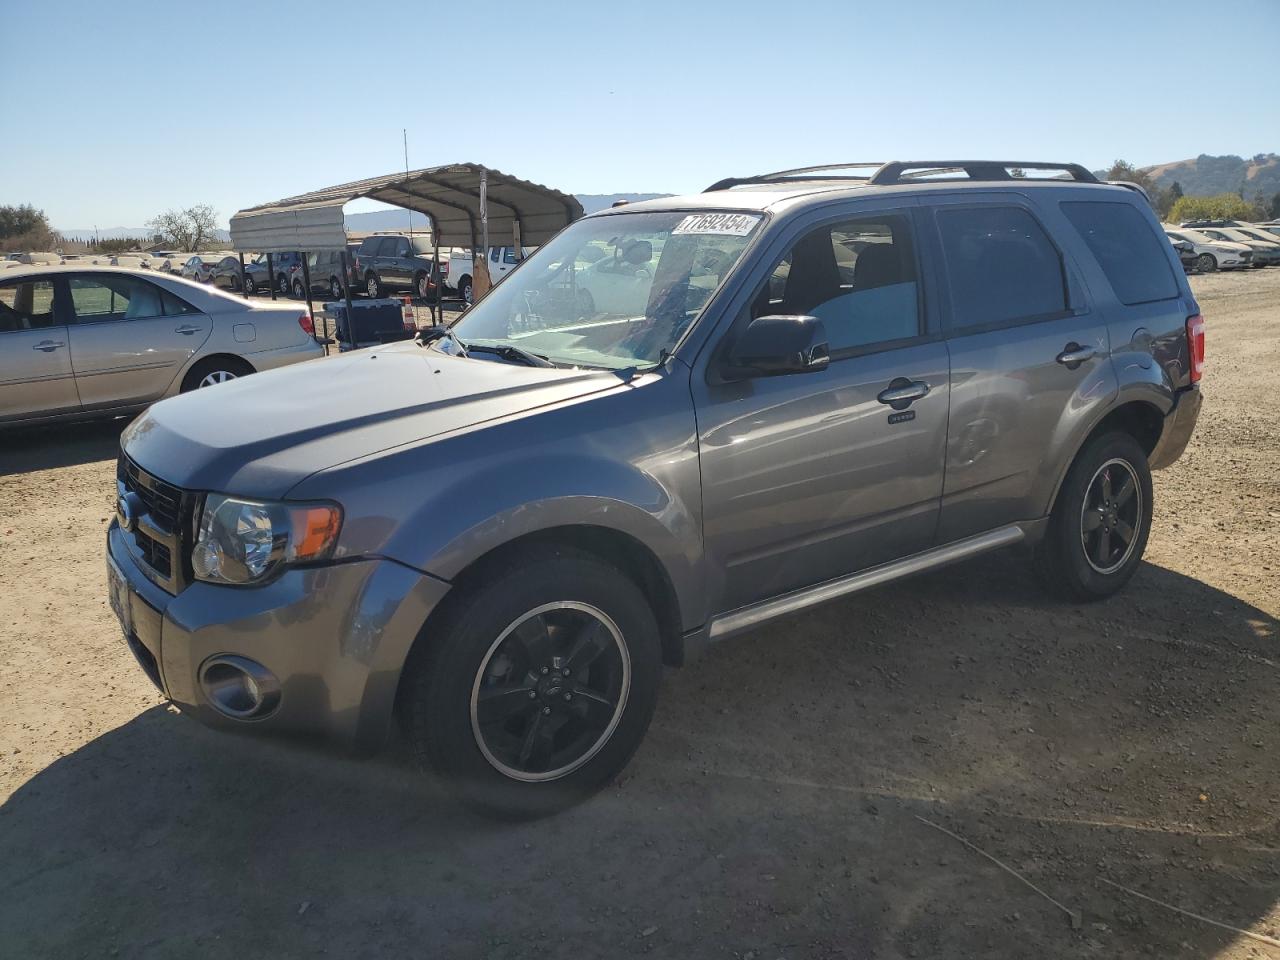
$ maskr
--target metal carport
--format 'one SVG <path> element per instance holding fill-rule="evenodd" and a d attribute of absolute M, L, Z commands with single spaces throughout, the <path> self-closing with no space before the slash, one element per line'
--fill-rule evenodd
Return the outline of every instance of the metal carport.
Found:
<path fill-rule="evenodd" d="M 335 186 L 241 210 L 229 221 L 233 249 L 241 254 L 252 251 L 265 253 L 339 251 L 343 254 L 345 287 L 347 241 L 342 207 L 353 199 L 368 198 L 421 213 L 428 217 L 437 254 L 440 246 L 470 248 L 477 263 L 483 262 L 490 245 L 521 247 L 543 245 L 559 230 L 583 214 L 582 206 L 573 196 L 475 163 L 459 163 L 388 175 Z M 310 301 L 310 276 L 304 259 L 307 292 Z M 437 305 L 441 295 L 437 276 Z M 345 291 L 350 312 L 350 290 Z"/>

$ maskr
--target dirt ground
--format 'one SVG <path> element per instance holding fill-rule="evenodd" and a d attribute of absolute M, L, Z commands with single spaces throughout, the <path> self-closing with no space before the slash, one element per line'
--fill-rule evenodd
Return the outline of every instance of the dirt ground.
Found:
<path fill-rule="evenodd" d="M 1127 591 L 1108 602 L 1079 608 L 1045 600 L 1018 552 L 998 554 L 801 614 L 714 649 L 695 666 L 668 673 L 652 732 L 622 780 L 589 803 L 546 822 L 516 825 L 488 822 L 448 802 L 436 783 L 412 770 L 400 745 L 369 761 L 208 731 L 165 706 L 126 650 L 106 602 L 102 555 L 119 424 L 64 427 L 0 439 L 0 952 L 12 957 L 612 957 L 649 954 L 672 958 L 1280 957 L 1280 950 L 1132 896 L 1106 880 L 1232 926 L 1280 939 L 1280 413 L 1280 269 L 1193 278 L 1207 320 L 1209 360 L 1200 428 L 1186 457 L 1156 478 L 1157 516 L 1145 562 Z M 947 828 L 998 859 L 1082 918 L 1077 930 L 1059 907 L 922 818 Z"/>

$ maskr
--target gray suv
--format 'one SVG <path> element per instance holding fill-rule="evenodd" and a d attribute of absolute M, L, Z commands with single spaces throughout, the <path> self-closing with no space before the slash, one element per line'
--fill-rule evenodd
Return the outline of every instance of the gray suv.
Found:
<path fill-rule="evenodd" d="M 217 727 L 320 735 L 364 750 L 384 741 L 397 718 L 418 754 L 473 802 L 504 814 L 540 815 L 580 799 L 617 776 L 641 741 L 656 704 L 663 665 L 682 665 L 701 648 L 789 613 L 996 548 L 1023 544 L 1050 589 L 1080 602 L 1117 592 L 1140 564 L 1152 520 L 1152 469 L 1170 465 L 1186 447 L 1200 408 L 1203 321 L 1178 261 L 1143 196 L 1070 164 L 943 162 L 886 164 L 861 177 L 820 168 L 723 181 L 705 193 L 615 207 L 572 223 L 453 324 L 406 341 L 223 385 L 215 405 L 200 393 L 159 402 L 124 432 L 117 480 L 118 516 L 107 536 L 110 599 L 142 669 L 181 710 Z M 1044 167 L 1068 178 L 1034 177 Z"/>

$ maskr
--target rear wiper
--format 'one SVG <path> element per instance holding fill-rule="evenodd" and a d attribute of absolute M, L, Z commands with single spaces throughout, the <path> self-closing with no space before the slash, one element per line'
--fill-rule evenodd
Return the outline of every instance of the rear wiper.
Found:
<path fill-rule="evenodd" d="M 490 345 L 483 345 L 472 344 L 466 347 L 467 353 L 486 353 L 495 355 L 507 360 L 534 367 L 553 368 L 557 366 L 545 357 L 532 353 L 512 344 Z"/>

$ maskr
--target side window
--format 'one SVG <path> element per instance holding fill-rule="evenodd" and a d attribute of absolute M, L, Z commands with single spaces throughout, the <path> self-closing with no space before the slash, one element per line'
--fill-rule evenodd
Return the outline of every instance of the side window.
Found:
<path fill-rule="evenodd" d="M 54 312 L 54 288 L 51 280 L 15 280 L 0 284 L 0 333 L 47 328 L 55 325 Z"/>
<path fill-rule="evenodd" d="M 494 263 L 499 263 L 500 247 L 490 247 L 490 261 Z"/>
<path fill-rule="evenodd" d="M 391 255 L 397 258 L 406 258 L 410 256 L 410 246 L 408 240 L 404 238 L 395 238 L 392 240 L 393 246 L 393 252 Z"/>
<path fill-rule="evenodd" d="M 951 292 L 953 327 L 963 329 L 1056 315 L 1067 311 L 1066 285 L 1061 256 L 1035 219 L 1025 210 L 1015 207 L 986 206 L 965 208 L 939 209 L 936 214 Z"/>
<path fill-rule="evenodd" d="M 193 306 L 167 290 L 161 289 L 159 292 L 164 316 L 181 316 L 201 312 Z"/>
<path fill-rule="evenodd" d="M 1081 235 L 1106 275 L 1119 300 L 1126 305 L 1131 305 L 1175 298 L 1179 293 L 1178 286 L 1164 250 L 1148 222 L 1137 209 L 1126 203 L 1100 202 L 1065 202 L 1060 205 L 1064 213 Z"/>
<path fill-rule="evenodd" d="M 801 238 L 781 260 L 752 305 L 752 317 L 774 314 L 812 315 L 823 321 L 832 353 L 915 337 L 920 334 L 919 286 L 911 225 L 906 216 L 894 214 L 844 222 L 815 230 Z"/>
<path fill-rule="evenodd" d="M 73 310 L 78 322 L 103 322 L 158 317 L 164 314 L 159 290 L 150 284 L 126 275 L 104 274 L 92 277 L 71 277 L 68 282 Z"/>
<path fill-rule="evenodd" d="M 506 264 L 513 265 L 518 263 L 515 253 L 515 247 L 504 247 L 504 261 Z"/>

